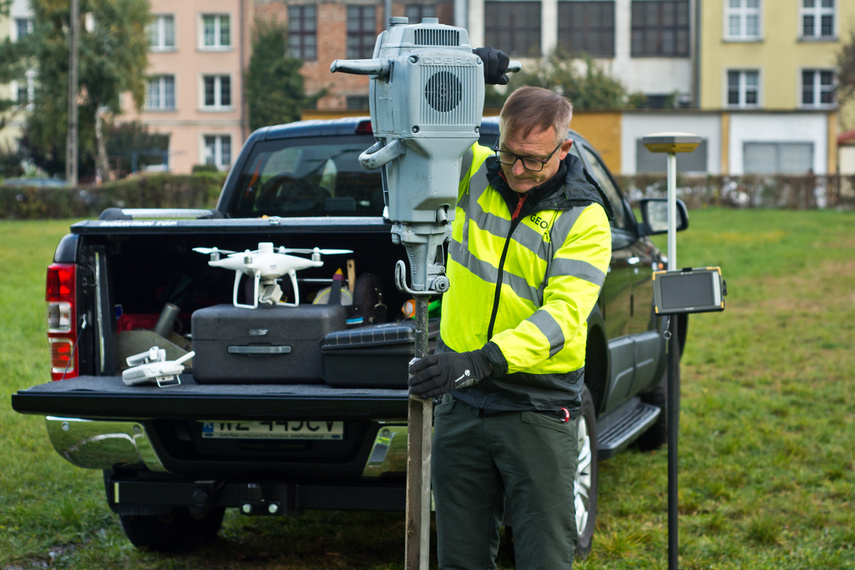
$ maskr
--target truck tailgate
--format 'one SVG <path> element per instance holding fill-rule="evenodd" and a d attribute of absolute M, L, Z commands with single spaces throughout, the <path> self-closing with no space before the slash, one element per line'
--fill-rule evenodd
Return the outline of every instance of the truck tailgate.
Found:
<path fill-rule="evenodd" d="M 12 407 L 17 412 L 27 414 L 64 416 L 94 419 L 171 419 L 250 420 L 258 418 L 273 418 L 285 415 L 290 419 L 311 419 L 346 416 L 351 419 L 403 419 L 407 417 L 408 395 L 406 389 L 333 388 L 318 384 L 200 385 L 189 375 L 181 375 L 181 386 L 161 388 L 154 386 L 125 386 L 120 376 L 85 376 L 42 384 L 12 394 Z"/>

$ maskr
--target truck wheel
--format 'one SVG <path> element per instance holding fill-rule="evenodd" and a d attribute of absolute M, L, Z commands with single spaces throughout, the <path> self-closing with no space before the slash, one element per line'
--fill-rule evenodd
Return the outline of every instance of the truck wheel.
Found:
<path fill-rule="evenodd" d="M 597 502 L 598 478 L 598 446 L 595 410 L 592 397 L 587 387 L 583 386 L 581 393 L 581 409 L 577 421 L 578 447 L 578 463 L 574 486 L 576 524 L 578 532 L 578 540 L 576 552 L 577 558 L 584 559 L 591 551 L 595 526 Z"/>
<path fill-rule="evenodd" d="M 224 514 L 224 508 L 212 508 L 201 514 L 195 514 L 185 507 L 177 507 L 168 515 L 120 515 L 121 525 L 127 537 L 135 547 L 154 551 L 175 553 L 191 550 L 200 543 L 211 540 L 215 537 L 221 525 Z"/>

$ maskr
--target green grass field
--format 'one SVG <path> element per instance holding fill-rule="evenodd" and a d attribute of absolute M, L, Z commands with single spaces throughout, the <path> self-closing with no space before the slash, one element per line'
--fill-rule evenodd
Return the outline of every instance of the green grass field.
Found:
<path fill-rule="evenodd" d="M 726 312 L 692 316 L 682 370 L 682 406 L 680 444 L 680 566 L 687 569 L 796 568 L 855 568 L 855 379 L 855 212 L 738 211 L 711 209 L 692 212 L 691 227 L 678 238 L 678 266 L 720 265 L 729 286 Z M 217 542 L 189 555 L 169 557 L 136 551 L 125 539 L 104 500 L 100 472 L 79 469 L 62 460 L 49 445 L 41 418 L 18 415 L 10 409 L 10 394 L 49 378 L 44 326 L 44 273 L 56 243 L 70 222 L 1 222 L 0 393 L 5 404 L 0 407 L 0 568 L 212 568 L 233 569 L 402 568 L 404 515 L 379 513 L 310 513 L 295 519 L 251 519 L 229 512 Z M 667 455 L 664 449 L 650 454 L 631 450 L 601 465 L 598 526 L 592 556 L 575 566 L 583 570 L 667 568 Z"/>

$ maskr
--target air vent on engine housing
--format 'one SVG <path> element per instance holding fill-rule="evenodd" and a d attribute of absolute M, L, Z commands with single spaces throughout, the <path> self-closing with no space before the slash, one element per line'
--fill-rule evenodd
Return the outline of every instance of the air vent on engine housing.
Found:
<path fill-rule="evenodd" d="M 422 46 L 450 46 L 455 47 L 460 45 L 460 35 L 458 31 L 453 29 L 434 29 L 427 28 L 423 29 L 414 29 L 414 44 Z"/>

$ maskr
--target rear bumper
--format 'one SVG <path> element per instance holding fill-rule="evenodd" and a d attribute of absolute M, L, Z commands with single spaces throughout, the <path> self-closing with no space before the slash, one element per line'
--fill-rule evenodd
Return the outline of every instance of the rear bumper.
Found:
<path fill-rule="evenodd" d="M 49 439 L 59 455 L 78 467 L 103 470 L 120 469 L 146 470 L 156 473 L 171 473 L 161 458 L 144 423 L 133 421 L 109 420 L 90 420 L 75 418 L 46 416 L 46 423 Z M 375 435 L 361 473 L 362 479 L 377 479 L 387 476 L 401 476 L 406 472 L 407 426 L 386 422 L 378 422 L 377 429 L 368 430 Z"/>
<path fill-rule="evenodd" d="M 45 419 L 49 438 L 57 453 L 71 463 L 79 467 L 105 470 L 120 467 L 144 468 L 154 472 L 166 473 L 167 471 L 154 448 L 143 424 L 132 421 L 99 421 L 74 418 L 47 416 Z"/>

